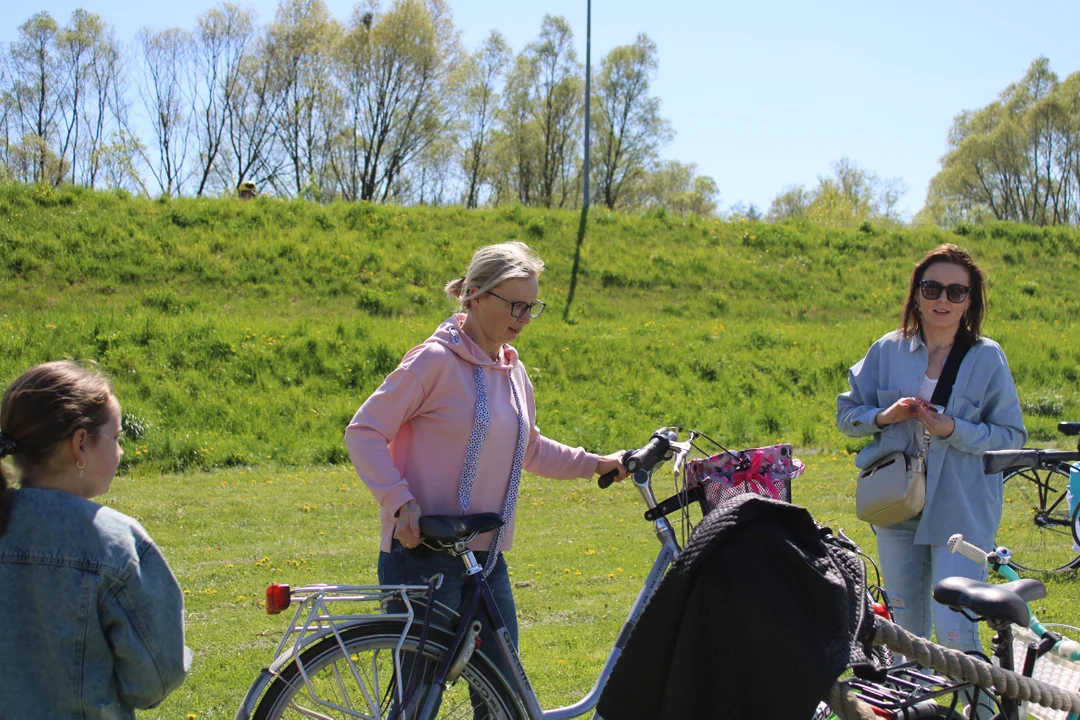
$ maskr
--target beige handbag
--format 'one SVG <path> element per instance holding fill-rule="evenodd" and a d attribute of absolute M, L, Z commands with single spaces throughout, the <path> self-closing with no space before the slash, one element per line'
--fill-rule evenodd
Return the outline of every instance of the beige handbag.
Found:
<path fill-rule="evenodd" d="M 913 457 L 901 452 L 890 453 L 861 472 L 858 477 L 856 492 L 856 514 L 859 519 L 878 526 L 888 526 L 911 519 L 922 511 L 925 502 L 926 486 L 926 450 L 929 440 L 929 435 L 924 427 L 919 456 Z"/>

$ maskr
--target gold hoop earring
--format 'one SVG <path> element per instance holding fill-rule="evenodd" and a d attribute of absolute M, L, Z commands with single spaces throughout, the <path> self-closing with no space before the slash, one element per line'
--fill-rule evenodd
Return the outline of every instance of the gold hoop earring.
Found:
<path fill-rule="evenodd" d="M 81 460 L 77 464 L 77 468 L 80 470 L 79 477 L 82 478 L 84 474 L 84 470 L 86 466 L 85 461 Z"/>

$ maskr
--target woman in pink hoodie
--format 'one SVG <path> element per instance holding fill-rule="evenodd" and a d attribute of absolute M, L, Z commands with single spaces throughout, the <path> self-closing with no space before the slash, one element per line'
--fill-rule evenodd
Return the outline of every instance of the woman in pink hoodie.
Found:
<path fill-rule="evenodd" d="M 419 517 L 423 514 L 458 515 L 499 512 L 507 523 L 500 530 L 476 537 L 469 546 L 482 566 L 516 647 L 518 640 L 516 612 L 503 552 L 512 548 L 517 495 L 522 470 L 553 479 L 585 478 L 615 470 L 623 478 L 622 453 L 600 456 L 547 439 L 538 431 L 532 384 L 516 350 L 510 344 L 546 307 L 538 298 L 538 278 L 545 265 L 524 243 L 510 242 L 480 248 L 475 254 L 465 276 L 447 284 L 446 293 L 460 304 L 460 311 L 441 324 L 427 341 L 409 351 L 398 366 L 362 405 L 345 432 L 346 445 L 358 473 L 380 504 L 381 534 L 378 579 L 383 584 L 425 584 L 436 572 L 445 574 L 438 598 L 451 607 L 459 606 L 463 579 L 462 561 L 446 555 L 413 552 L 419 544 Z M 482 645 L 495 647 L 487 627 L 481 634 Z"/>

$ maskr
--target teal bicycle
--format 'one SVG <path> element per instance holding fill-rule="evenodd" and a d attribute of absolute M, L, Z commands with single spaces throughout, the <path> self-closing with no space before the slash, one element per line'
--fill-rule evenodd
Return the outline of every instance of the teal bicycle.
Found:
<path fill-rule="evenodd" d="M 1046 587 L 1036 579 L 1021 579 L 1011 564 L 1011 553 L 1006 547 L 1000 547 L 990 553 L 964 540 L 958 533 L 949 539 L 947 547 L 997 574 L 1007 582 L 1001 585 L 990 585 L 960 578 L 949 578 L 934 589 L 935 600 L 960 610 L 970 609 L 983 616 L 970 619 L 985 619 L 996 634 L 993 641 L 994 655 L 1000 668 L 1019 671 L 1023 676 L 1040 678 L 1053 685 L 1060 683 L 1062 673 L 1072 673 L 1072 685 L 1080 671 L 1080 644 L 1057 632 L 1060 628 L 1080 633 L 1078 628 L 1060 624 L 1042 624 L 1031 610 L 1028 603 L 1046 596 Z M 1026 705 L 1006 697 L 1000 697 L 1000 706 L 1003 720 L 1021 720 L 1029 715 Z M 1067 720 L 1080 720 L 1080 714 L 1070 713 L 1063 716 Z M 1022 654 L 1022 668 L 1015 667 Z"/>

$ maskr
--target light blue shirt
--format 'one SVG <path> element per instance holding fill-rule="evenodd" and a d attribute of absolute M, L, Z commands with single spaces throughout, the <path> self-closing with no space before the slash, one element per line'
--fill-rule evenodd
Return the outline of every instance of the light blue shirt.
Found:
<path fill-rule="evenodd" d="M 11 489 L 12 509 L 7 531 L 0 539 L 0 586 L 4 594 L 0 616 L 0 717 L 9 718 L 104 720 L 134 719 L 134 708 L 154 707 L 185 680 L 190 656 L 184 645 L 183 594 L 164 558 L 137 520 L 59 489 Z"/>
<path fill-rule="evenodd" d="M 915 537 L 916 544 L 943 545 L 954 532 L 983 547 L 991 547 L 1001 518 L 1003 503 L 1002 474 L 984 475 L 981 456 L 985 451 L 1022 448 L 1027 439 L 1017 392 L 1004 354 L 998 343 L 983 337 L 968 351 L 960 366 L 945 412 L 956 424 L 949 438 L 932 436 L 928 452 L 926 500 Z M 854 437 L 874 436 L 858 454 L 855 463 L 862 469 L 895 450 L 917 456 L 921 427 L 915 418 L 878 428 L 874 422 L 876 415 L 903 397 L 915 397 L 928 367 L 928 350 L 919 336 L 905 338 L 896 330 L 876 341 L 863 359 L 849 370 L 850 390 L 837 396 L 837 424 L 842 433 Z"/>

